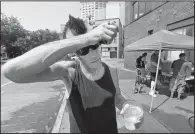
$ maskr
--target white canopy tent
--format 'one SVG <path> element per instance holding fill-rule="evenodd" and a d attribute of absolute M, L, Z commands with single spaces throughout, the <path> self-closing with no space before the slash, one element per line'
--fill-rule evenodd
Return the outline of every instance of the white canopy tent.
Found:
<path fill-rule="evenodd" d="M 155 83 L 154 89 L 155 91 L 157 79 L 160 60 L 161 54 L 161 50 L 194 50 L 194 37 L 192 37 L 175 33 L 165 30 L 161 30 L 151 35 L 141 39 L 125 47 L 124 51 L 128 52 L 135 51 L 150 51 L 159 50 L 159 55 L 157 67 Z M 150 108 L 150 114 L 151 112 L 151 111 L 153 103 L 153 96 L 152 98 Z"/>

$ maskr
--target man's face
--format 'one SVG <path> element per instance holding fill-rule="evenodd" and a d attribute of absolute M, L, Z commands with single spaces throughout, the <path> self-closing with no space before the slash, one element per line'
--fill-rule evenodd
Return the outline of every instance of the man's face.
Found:
<path fill-rule="evenodd" d="M 91 68 L 98 68 L 101 64 L 101 46 L 98 47 L 94 50 L 90 48 L 89 48 L 87 52 L 88 52 L 87 54 L 83 55 L 79 55 L 79 58 L 81 62 Z M 66 35 L 67 38 L 70 38 L 74 36 L 71 31 L 71 30 L 68 29 Z M 88 32 L 94 28 L 88 24 L 86 24 L 87 29 L 87 33 Z M 90 44 L 93 45 L 95 44 Z"/>

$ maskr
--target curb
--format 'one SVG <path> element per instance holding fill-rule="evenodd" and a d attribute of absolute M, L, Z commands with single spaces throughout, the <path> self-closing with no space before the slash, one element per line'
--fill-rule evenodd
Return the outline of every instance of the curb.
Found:
<path fill-rule="evenodd" d="M 66 101 L 67 103 L 66 98 L 66 93 L 65 91 L 64 95 L 61 106 L 60 107 L 56 120 L 51 133 L 59 133 L 60 131 L 60 129 L 63 117 L 66 105 Z"/>

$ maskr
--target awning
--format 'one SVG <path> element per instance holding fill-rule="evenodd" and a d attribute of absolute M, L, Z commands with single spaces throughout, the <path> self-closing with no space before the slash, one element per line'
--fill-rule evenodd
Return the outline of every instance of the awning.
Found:
<path fill-rule="evenodd" d="M 166 50 L 190 50 L 194 49 L 194 37 L 183 35 L 175 33 L 165 30 L 161 30 L 151 35 L 141 39 L 125 47 L 125 51 L 142 51 L 159 50 L 161 49 Z"/>

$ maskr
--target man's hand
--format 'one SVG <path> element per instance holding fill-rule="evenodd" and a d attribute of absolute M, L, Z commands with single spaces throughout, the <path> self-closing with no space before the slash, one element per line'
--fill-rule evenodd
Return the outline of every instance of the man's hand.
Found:
<path fill-rule="evenodd" d="M 111 21 L 113 22 L 107 22 L 99 25 L 91 31 L 88 34 L 87 32 L 87 36 L 89 39 L 89 45 L 93 45 L 99 43 L 101 41 L 106 41 L 108 45 L 109 44 L 113 41 L 114 36 L 115 38 L 116 36 L 118 31 L 118 27 L 115 23 L 115 21 Z"/>
<path fill-rule="evenodd" d="M 121 114 L 123 115 L 126 121 L 125 125 L 127 129 L 132 130 L 138 129 L 143 123 L 144 119 L 144 112 L 141 106 L 135 104 L 129 105 L 131 104 L 125 104 L 122 109 L 120 113 Z"/>
<path fill-rule="evenodd" d="M 130 106 L 129 104 L 125 104 L 120 113 L 120 114 L 124 114 L 125 110 Z"/>

